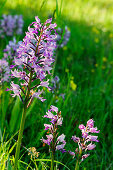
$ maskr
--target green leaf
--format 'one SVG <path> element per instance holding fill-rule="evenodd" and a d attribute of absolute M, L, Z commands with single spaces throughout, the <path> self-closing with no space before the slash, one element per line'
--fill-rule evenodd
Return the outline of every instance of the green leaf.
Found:
<path fill-rule="evenodd" d="M 9 157 L 8 158 L 7 170 L 12 170 L 12 168 Z"/>
<path fill-rule="evenodd" d="M 18 126 L 20 123 L 19 119 L 20 121 L 19 117 L 20 118 L 21 115 L 19 114 L 20 110 L 20 101 L 19 97 L 17 97 L 15 103 L 15 104 L 11 113 L 11 117 L 9 125 L 10 131 L 12 133 L 16 131 L 18 127 Z"/>

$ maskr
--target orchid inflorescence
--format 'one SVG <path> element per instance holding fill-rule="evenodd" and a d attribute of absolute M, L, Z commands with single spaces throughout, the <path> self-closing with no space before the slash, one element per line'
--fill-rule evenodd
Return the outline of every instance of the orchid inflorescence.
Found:
<path fill-rule="evenodd" d="M 70 37 L 70 32 L 67 26 L 65 26 L 64 31 L 64 37 L 63 34 L 63 29 L 60 28 L 60 27 L 57 29 L 58 35 L 56 39 L 57 45 L 57 47 L 61 48 L 65 46 L 68 42 Z M 60 39 L 61 41 L 61 44 L 59 44 L 59 43 Z M 63 37 L 62 41 L 61 39 L 62 37 L 63 35 Z"/>
<path fill-rule="evenodd" d="M 7 61 L 3 58 L 4 59 L 0 59 L 0 83 L 2 83 L 6 81 L 7 83 L 10 79 L 10 69 Z"/>
<path fill-rule="evenodd" d="M 41 141 L 50 146 L 50 150 L 55 153 L 56 150 L 60 150 L 62 152 L 66 152 L 66 150 L 64 148 L 66 143 L 65 139 L 65 135 L 63 134 L 59 136 L 58 135 L 58 131 L 57 133 L 58 127 L 59 126 L 63 125 L 62 124 L 63 118 L 61 116 L 61 111 L 59 112 L 57 107 L 56 107 L 52 105 L 51 104 L 49 111 L 48 109 L 48 113 L 47 111 L 45 116 L 44 114 L 44 118 L 46 118 L 50 119 L 51 124 L 44 124 L 45 128 L 44 130 L 48 130 L 48 133 L 50 134 L 46 135 L 47 139 L 42 138 Z M 51 112 L 55 112 L 56 113 L 55 115 Z"/>
<path fill-rule="evenodd" d="M 11 15 L 4 15 L 6 14 L 2 15 L 2 19 L 0 19 L 0 37 L 2 37 L 2 39 L 5 35 L 9 36 L 13 36 L 15 34 L 22 34 L 23 25 L 24 21 L 23 23 L 23 19 L 22 15 L 13 15 L 15 16 Z"/>
<path fill-rule="evenodd" d="M 71 139 L 76 143 L 78 143 L 78 148 L 76 148 L 75 152 L 69 151 L 68 151 L 70 155 L 72 155 L 74 157 L 78 155 L 79 159 L 81 159 L 81 161 L 82 161 L 87 158 L 90 154 L 87 154 L 86 151 L 88 150 L 92 150 L 97 146 L 91 142 L 99 142 L 98 138 L 97 140 L 98 136 L 94 136 L 90 134 L 93 133 L 98 133 L 101 131 L 96 129 L 98 128 L 96 127 L 94 127 L 94 121 L 95 120 L 91 119 L 87 121 L 86 128 L 83 124 L 79 125 L 79 128 L 82 132 L 82 136 L 81 140 L 79 137 L 74 136 L 73 135 Z"/>
<path fill-rule="evenodd" d="M 0 68 L 1 82 L 4 83 L 2 82 L 7 82 L 11 80 L 11 73 L 10 73 L 12 68 L 14 67 L 14 57 L 17 56 L 17 50 L 19 46 L 20 42 L 20 40 L 17 44 L 16 38 L 15 40 L 15 36 L 12 41 L 9 41 L 9 43 L 6 47 L 3 52 L 4 52 L 4 56 L 0 61 Z"/>
<path fill-rule="evenodd" d="M 87 155 L 86 151 L 88 150 L 92 150 L 97 146 L 92 142 L 99 142 L 98 137 L 99 136 L 94 136 L 90 134 L 93 133 L 98 133 L 101 131 L 96 129 L 98 128 L 96 127 L 94 127 L 94 120 L 92 119 L 88 120 L 87 123 L 86 128 L 83 124 L 79 125 L 79 128 L 82 132 L 82 138 L 81 138 L 74 136 L 73 135 L 71 139 L 76 143 L 78 143 L 78 148 L 75 149 L 75 152 L 73 152 L 69 150 L 68 151 L 65 149 L 64 148 L 66 144 L 65 137 L 65 135 L 63 134 L 59 136 L 58 130 L 58 126 L 61 126 L 62 124 L 63 119 L 61 116 L 61 111 L 59 112 L 57 107 L 56 107 L 52 105 L 51 104 L 50 108 L 44 117 L 50 119 L 51 124 L 44 124 L 45 128 L 44 130 L 48 131 L 47 132 L 46 139 L 42 138 L 41 141 L 49 146 L 50 151 L 53 152 L 53 156 L 54 155 L 56 150 L 60 150 L 62 153 L 66 152 L 73 156 L 73 158 L 76 157 L 79 163 L 80 163 L 90 155 L 89 152 Z M 51 113 L 53 112 L 57 113 L 55 114 Z M 60 145 L 59 143 L 60 141 Z"/>
<path fill-rule="evenodd" d="M 8 45 L 5 46 L 7 47 L 3 50 L 4 54 L 4 59 L 5 59 L 10 62 L 12 59 L 13 61 L 15 56 L 16 57 L 18 55 L 17 50 L 18 49 L 21 42 L 20 40 L 18 43 L 15 37 L 13 37 L 13 40 L 9 41 Z"/>
<path fill-rule="evenodd" d="M 28 32 L 26 32 L 26 36 L 20 44 L 18 49 L 17 50 L 17 57 L 14 57 L 14 65 L 11 67 L 16 69 L 13 70 L 15 71 L 11 70 L 12 76 L 13 77 L 19 78 L 19 84 L 15 84 L 12 80 L 11 84 L 11 88 L 6 90 L 11 90 L 15 93 L 11 95 L 13 96 L 11 97 L 19 96 L 24 106 L 23 105 L 23 110 L 20 127 L 17 144 L 16 149 L 14 167 L 15 170 L 17 169 L 20 150 L 21 142 L 23 134 L 26 115 L 27 109 L 30 105 L 32 102 L 34 97 L 35 97 L 41 100 L 42 102 L 46 100 L 41 95 L 43 91 L 43 90 L 39 89 L 45 87 L 49 90 L 51 89 L 48 87 L 49 83 L 49 79 L 45 78 L 47 77 L 47 73 L 52 74 L 50 72 L 52 68 L 51 64 L 55 61 L 52 57 L 56 46 L 56 42 L 55 40 L 57 36 L 56 29 L 55 31 L 56 24 L 51 24 L 52 20 L 52 18 L 48 19 L 43 25 L 37 15 L 35 18 L 37 20 L 31 24 L 28 28 Z M 19 68 L 19 70 L 17 69 L 15 67 Z"/>
<path fill-rule="evenodd" d="M 34 97 L 39 98 L 42 102 L 46 100 L 42 98 L 44 97 L 40 97 L 38 96 L 42 94 L 43 90 L 40 90 L 39 87 L 46 87 L 50 90 L 49 86 L 48 88 L 49 83 L 49 79 L 45 80 L 48 72 L 50 75 L 51 65 L 54 61 L 54 59 L 52 58 L 54 50 L 56 46 L 55 37 L 56 39 L 57 34 L 55 30 L 56 24 L 51 24 L 52 20 L 52 18 L 48 19 L 44 24 L 41 24 L 39 17 L 35 17 L 36 21 L 31 24 L 28 28 L 28 32 L 26 32 L 26 36 L 20 44 L 18 50 L 17 48 L 18 56 L 14 58 L 14 65 L 11 67 L 19 66 L 21 71 L 19 71 L 16 69 L 13 71 L 12 69 L 11 72 L 13 77 L 17 77 L 21 81 L 20 85 L 16 84 L 13 83 L 15 82 L 11 82 L 11 86 L 10 90 L 13 90 L 14 94 L 13 93 L 12 97 L 19 96 L 23 101 L 21 93 L 26 94 L 25 90 L 27 89 L 29 92 L 29 99 L 33 99 Z M 35 85 L 31 87 L 31 83 L 32 85 L 35 81 Z M 38 92 L 36 92 L 36 88 L 38 88 Z"/>
<path fill-rule="evenodd" d="M 24 105 L 19 134 L 18 137 L 18 141 L 16 149 L 15 160 L 14 168 L 17 169 L 17 167 L 19 156 L 21 142 L 23 133 L 26 114 L 27 109 L 31 103 L 34 97 L 35 97 L 42 101 L 42 102 L 46 100 L 41 96 L 43 92 L 43 87 L 46 87 L 54 93 L 60 88 L 59 82 L 60 80 L 58 76 L 55 76 L 55 78 L 51 79 L 52 87 L 49 87 L 49 79 L 47 78 L 47 74 L 51 74 L 50 72 L 52 68 L 52 64 L 54 61 L 53 56 L 56 47 L 62 47 L 67 44 L 70 36 L 70 32 L 66 26 L 65 29 L 65 33 L 61 44 L 59 46 L 57 42 L 61 39 L 60 34 L 63 34 L 63 30 L 59 28 L 58 29 L 59 36 L 58 37 L 55 28 L 57 24 L 51 24 L 52 18 L 46 20 L 44 24 L 41 23 L 39 17 L 35 16 L 36 21 L 31 24 L 28 28 L 28 32 L 26 32 L 26 36 L 24 37 L 23 42 L 19 42 L 17 43 L 15 37 L 12 42 L 11 40 L 4 50 L 4 58 L 0 62 L 0 73 L 2 73 L 2 77 L 1 82 L 10 80 L 9 76 L 11 71 L 11 77 L 15 79 L 15 77 L 19 79 L 19 83 L 15 84 L 12 80 L 10 89 L 6 89 L 13 91 L 12 97 L 19 96 Z M 59 112 L 57 107 L 51 105 L 50 108 L 44 117 L 45 118 L 50 119 L 50 124 L 44 124 L 45 128 L 47 132 L 46 139 L 42 137 L 41 141 L 45 144 L 49 145 L 49 148 L 52 153 L 51 162 L 51 169 L 54 170 L 54 157 L 55 151 L 59 150 L 63 153 L 66 152 L 73 156 L 78 158 L 79 163 L 85 159 L 91 154 L 85 152 L 93 149 L 97 146 L 92 142 L 99 142 L 98 137 L 90 134 L 92 133 L 97 133 L 101 132 L 94 127 L 94 123 L 93 119 L 88 120 L 86 126 L 82 125 L 84 124 L 79 125 L 79 128 L 82 132 L 82 139 L 73 135 L 71 139 L 76 143 L 78 143 L 78 148 L 76 148 L 75 152 L 70 151 L 66 151 L 64 148 L 66 144 L 65 138 L 64 134 L 59 135 L 58 129 L 62 124 L 63 119 L 61 115 L 61 111 Z M 3 20 L 0 20 L 0 36 L 4 36 L 5 31 L 10 37 L 18 25 L 20 26 L 16 31 L 17 34 L 21 34 L 23 25 L 22 16 L 10 16 L 3 15 Z M 65 94 L 61 93 L 60 95 L 64 99 Z M 34 153 L 37 154 L 36 150 L 37 149 L 33 148 Z M 9 66 L 7 61 L 9 61 L 11 65 Z M 13 24 L 9 25 L 10 21 Z M 1 31 L 1 26 L 4 28 Z"/>

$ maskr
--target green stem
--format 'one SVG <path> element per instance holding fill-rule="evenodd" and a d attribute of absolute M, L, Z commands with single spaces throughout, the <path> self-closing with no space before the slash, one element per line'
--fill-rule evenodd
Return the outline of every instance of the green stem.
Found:
<path fill-rule="evenodd" d="M 23 134 L 24 127 L 26 114 L 27 109 L 28 108 L 24 106 L 24 110 L 23 110 L 21 122 L 20 127 L 18 138 L 17 144 L 15 157 L 14 170 L 17 170 L 18 164 L 19 154 L 20 152 L 21 142 Z"/>
<path fill-rule="evenodd" d="M 27 109 L 28 100 L 30 92 L 31 82 L 33 73 L 31 69 L 30 75 L 30 79 L 29 80 L 27 93 L 25 99 L 24 107 L 21 120 L 20 128 L 18 138 L 16 150 L 15 159 L 14 166 L 14 170 L 17 170 L 18 164 L 19 154 L 20 152 L 21 142 L 23 134 L 24 127 L 26 115 Z"/>
<path fill-rule="evenodd" d="M 51 156 L 51 170 L 54 170 L 54 151 L 52 151 Z"/>
<path fill-rule="evenodd" d="M 75 170 L 79 170 L 79 161 L 77 160 L 75 168 Z"/>
<path fill-rule="evenodd" d="M 53 130 L 54 128 L 53 133 L 53 137 L 51 151 L 51 170 L 54 170 L 54 163 L 55 149 L 55 143 L 56 131 L 56 127 L 57 129 L 56 124 L 54 124 Z"/>
<path fill-rule="evenodd" d="M 76 163 L 75 170 L 79 170 L 80 161 L 79 163 L 79 161 L 81 157 L 82 153 L 82 149 L 80 149 L 77 161 Z"/>

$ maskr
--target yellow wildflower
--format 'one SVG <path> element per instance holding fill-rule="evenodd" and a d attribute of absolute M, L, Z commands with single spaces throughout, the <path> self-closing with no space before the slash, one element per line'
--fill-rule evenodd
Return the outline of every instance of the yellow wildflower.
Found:
<path fill-rule="evenodd" d="M 65 46 L 64 45 L 63 50 L 67 50 L 67 46 Z"/>
<path fill-rule="evenodd" d="M 93 26 L 92 30 L 94 33 L 99 34 L 100 33 L 98 29 L 94 27 Z"/>
<path fill-rule="evenodd" d="M 97 43 L 100 41 L 98 40 L 100 39 L 96 38 L 93 40 Z"/>
<path fill-rule="evenodd" d="M 98 64 L 96 62 L 95 67 L 98 67 Z"/>
<path fill-rule="evenodd" d="M 102 68 L 103 69 L 107 68 L 103 65 Z"/>
<path fill-rule="evenodd" d="M 72 75 L 71 80 L 74 80 L 74 77 Z"/>
<path fill-rule="evenodd" d="M 65 71 L 66 72 L 68 73 L 69 71 L 70 70 L 66 68 Z"/>
<path fill-rule="evenodd" d="M 93 69 L 91 69 L 91 72 L 94 73 L 96 71 Z"/>
<path fill-rule="evenodd" d="M 110 33 L 109 36 L 109 38 L 113 38 L 113 33 Z"/>
<path fill-rule="evenodd" d="M 104 56 L 102 60 L 104 61 L 102 62 L 104 62 L 108 61 L 107 60 L 106 56 L 105 58 Z"/>
<path fill-rule="evenodd" d="M 75 91 L 77 87 L 77 86 L 72 79 L 70 82 L 70 85 L 73 91 Z"/>

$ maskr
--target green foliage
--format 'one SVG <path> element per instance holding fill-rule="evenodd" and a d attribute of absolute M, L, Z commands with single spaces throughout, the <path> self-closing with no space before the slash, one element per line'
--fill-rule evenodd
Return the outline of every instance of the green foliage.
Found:
<path fill-rule="evenodd" d="M 20 126 L 20 121 L 19 120 L 21 119 L 18 119 L 22 116 L 19 114 L 20 112 L 19 113 L 20 109 L 20 99 L 18 98 L 17 97 L 15 103 L 11 112 L 11 115 L 9 125 L 10 131 L 11 133 L 17 131 L 17 128 L 19 124 Z M 18 125 L 17 124 L 18 122 Z"/>
<path fill-rule="evenodd" d="M 10 170 L 12 170 L 12 164 L 11 166 L 10 156 L 13 151 L 15 147 L 16 143 L 12 143 L 12 140 L 14 136 L 13 136 L 8 140 L 4 139 L 4 134 L 2 137 L 1 135 L 0 148 L 0 169 L 3 170 L 7 170 L 5 169 Z"/>
<path fill-rule="evenodd" d="M 112 16 L 113 11 L 112 0 L 72 0 L 68 1 L 68 0 L 55 1 L 51 0 L 45 1 L 33 1 L 29 0 L 17 1 L 18 0 L 13 1 L 7 0 L 4 7 L 2 9 L 2 13 L 11 14 L 22 14 L 25 22 L 24 27 L 24 31 L 26 31 L 29 24 L 33 21 L 35 16 L 38 15 L 44 21 L 50 13 L 53 16 L 59 27 L 68 26 L 71 32 L 71 36 L 67 46 L 62 49 L 59 49 L 57 53 L 57 60 L 54 72 L 54 75 L 58 75 L 60 78 L 60 88 L 55 95 L 45 90 L 45 96 L 47 100 L 43 103 L 37 100 L 34 100 L 27 113 L 24 133 L 22 145 L 27 147 L 27 148 L 35 146 L 38 152 L 40 152 L 40 159 L 42 159 L 42 165 L 37 161 L 36 165 L 33 163 L 25 152 L 25 148 L 21 148 L 22 161 L 19 166 L 30 169 L 34 168 L 37 164 L 40 169 L 48 169 L 49 163 L 43 163 L 45 158 L 49 160 L 48 146 L 43 146 L 40 140 L 44 134 L 44 121 L 42 117 L 48 109 L 51 104 L 55 105 L 62 111 L 63 121 L 63 125 L 60 132 L 65 134 L 67 143 L 66 146 L 67 150 L 75 151 L 76 147 L 70 139 L 74 135 L 81 136 L 80 131 L 78 127 L 80 123 L 85 124 L 89 118 L 94 118 L 96 126 L 100 129 L 99 139 L 100 141 L 97 145 L 96 149 L 92 151 L 90 157 L 85 160 L 80 166 L 81 169 L 93 169 L 91 170 L 100 169 L 112 169 L 113 163 L 112 164 L 113 156 L 113 144 L 112 140 L 113 136 L 113 130 L 112 126 L 113 122 L 113 89 L 112 91 L 113 83 L 113 33 L 112 29 L 113 15 Z M 20 121 L 22 110 L 22 105 L 18 98 L 12 99 L 9 93 L 3 90 L 1 94 L 1 107 L 2 113 L 0 118 L 1 128 L 6 127 L 9 133 L 14 134 L 19 128 Z M 55 157 L 56 161 L 61 162 L 70 169 L 74 169 L 76 162 L 70 155 L 57 152 Z M 10 169 L 9 152 L 9 145 L 7 148 L 5 143 L 1 143 L 5 152 L 5 157 L 1 156 L 3 151 L 0 152 L 0 158 L 3 157 L 2 166 L 5 160 L 7 160 L 7 165 Z M 8 40 L 1 40 L 0 54 L 1 54 L 6 45 Z M 72 90 L 71 81 L 73 81 L 77 86 L 76 90 Z M 65 101 L 58 95 L 62 93 L 65 93 Z M 26 35 L 24 34 L 20 37 L 16 37 L 20 40 Z M 62 167 L 59 163 L 56 168 L 62 169 Z M 3 89 L 6 89 L 5 84 Z M 8 88 L 9 84 L 6 85 Z"/>

